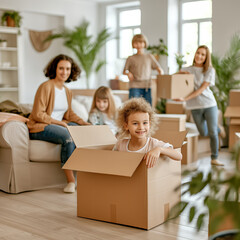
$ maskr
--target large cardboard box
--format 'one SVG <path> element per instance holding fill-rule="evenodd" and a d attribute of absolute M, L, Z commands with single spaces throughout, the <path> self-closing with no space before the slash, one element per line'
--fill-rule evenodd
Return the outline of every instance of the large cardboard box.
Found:
<path fill-rule="evenodd" d="M 158 119 L 158 131 L 164 131 L 168 130 L 169 131 L 185 131 L 186 129 L 186 115 L 184 114 L 157 114 L 156 116 Z"/>
<path fill-rule="evenodd" d="M 166 104 L 166 114 L 185 114 L 186 110 L 186 105 L 185 107 L 186 103 L 185 102 L 169 101 Z"/>
<path fill-rule="evenodd" d="M 229 106 L 240 106 L 240 89 L 232 89 L 234 90 L 230 90 L 229 95 Z"/>
<path fill-rule="evenodd" d="M 170 208 L 180 200 L 180 191 L 174 191 L 175 187 L 180 185 L 181 181 L 181 162 L 172 160 L 168 158 L 164 159 L 160 158 L 157 164 L 154 168 L 147 168 L 143 158 L 144 154 L 138 153 L 123 152 L 111 151 L 116 140 L 108 126 L 76 126 L 68 128 L 76 145 L 76 149 L 64 166 L 63 169 L 77 170 L 77 216 L 137 227 L 145 229 L 150 229 L 164 222 L 167 218 Z M 182 132 L 174 134 L 174 139 L 170 142 L 176 147 L 181 147 L 183 141 L 187 132 Z M 160 136 L 164 141 L 164 135 Z"/>
<path fill-rule="evenodd" d="M 188 96 L 190 93 L 194 91 L 194 75 L 192 74 L 176 74 L 172 75 L 158 75 L 157 88 L 157 94 L 158 98 L 171 99 L 175 99 Z"/>

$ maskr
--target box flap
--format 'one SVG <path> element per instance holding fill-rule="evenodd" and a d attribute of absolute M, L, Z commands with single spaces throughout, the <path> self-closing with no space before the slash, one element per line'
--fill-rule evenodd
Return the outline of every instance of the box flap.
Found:
<path fill-rule="evenodd" d="M 135 153 L 123 152 L 107 150 L 103 150 L 89 149 L 79 148 L 75 149 L 73 153 L 63 167 L 63 169 L 66 169 L 87 172 L 104 174 L 117 175 L 122 176 L 131 177 L 141 162 L 143 158 L 144 154 L 142 153 Z"/>
<path fill-rule="evenodd" d="M 100 146 L 112 144 L 115 144 L 117 140 L 110 129 L 109 126 L 105 125 L 100 125 L 102 126 L 96 125 L 89 125 L 85 126 L 68 126 L 68 129 L 70 133 L 77 148 L 82 147 Z"/>
<path fill-rule="evenodd" d="M 230 124 L 233 125 L 240 125 L 240 118 L 234 118 L 230 119 Z"/>
<path fill-rule="evenodd" d="M 227 117 L 240 117 L 240 105 L 239 107 L 233 106 L 228 106 L 225 112 L 224 116 Z"/>
<path fill-rule="evenodd" d="M 181 148 L 186 137 L 188 131 L 163 131 L 160 129 L 158 129 L 153 136 L 154 137 L 162 141 L 167 142 L 173 145 L 175 149 L 176 148 Z"/>
<path fill-rule="evenodd" d="M 186 120 L 186 116 L 187 118 L 186 114 L 156 114 L 156 117 L 161 119 L 172 120 L 176 120 L 181 119 Z"/>

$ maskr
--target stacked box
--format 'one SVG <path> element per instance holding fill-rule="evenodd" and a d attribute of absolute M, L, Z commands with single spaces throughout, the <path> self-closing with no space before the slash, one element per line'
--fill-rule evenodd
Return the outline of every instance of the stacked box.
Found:
<path fill-rule="evenodd" d="M 229 117 L 230 118 L 229 131 L 229 148 L 232 148 L 234 145 L 236 141 L 235 134 L 236 132 L 240 132 L 240 89 L 236 89 L 238 90 L 231 90 L 229 94 L 229 106 L 228 106 L 224 115 L 225 117 Z"/>
<path fill-rule="evenodd" d="M 185 108 L 186 103 L 185 102 L 169 101 L 166 104 L 166 114 L 185 114 L 186 110 L 186 106 Z"/>

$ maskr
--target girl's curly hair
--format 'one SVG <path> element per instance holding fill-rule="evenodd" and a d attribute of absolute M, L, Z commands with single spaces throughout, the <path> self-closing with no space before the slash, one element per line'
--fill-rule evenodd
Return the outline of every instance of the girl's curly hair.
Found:
<path fill-rule="evenodd" d="M 131 114 L 139 112 L 142 113 L 147 113 L 149 114 L 150 128 L 150 134 L 151 134 L 156 130 L 157 126 L 157 120 L 156 115 L 153 109 L 149 103 L 143 98 L 131 98 L 130 100 L 126 101 L 122 107 L 118 110 L 118 117 L 116 121 L 117 126 L 118 126 L 119 135 L 120 137 L 124 137 L 129 136 L 129 132 L 125 129 L 124 125 L 128 122 L 128 118 Z"/>
<path fill-rule="evenodd" d="M 66 55 L 60 54 L 52 59 L 45 68 L 44 71 L 45 76 L 48 77 L 50 78 L 48 79 L 55 79 L 56 77 L 56 71 L 58 63 L 63 60 L 69 61 L 71 64 L 71 73 L 69 77 L 66 81 L 67 82 L 76 81 L 80 75 L 81 71 L 77 64 L 76 64 L 72 58 Z"/>

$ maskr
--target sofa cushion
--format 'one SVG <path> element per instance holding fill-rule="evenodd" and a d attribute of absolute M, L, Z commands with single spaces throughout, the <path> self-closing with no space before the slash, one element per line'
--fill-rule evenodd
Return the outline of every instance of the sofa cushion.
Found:
<path fill-rule="evenodd" d="M 85 121 L 89 120 L 88 119 L 88 112 L 85 106 L 80 102 L 75 99 L 72 99 L 72 110 L 81 118 Z"/>
<path fill-rule="evenodd" d="M 12 121 L 20 121 L 25 123 L 29 120 L 28 119 L 20 115 L 11 113 L 1 112 L 0 113 L 0 126 L 1 126 L 7 122 Z"/>
<path fill-rule="evenodd" d="M 29 143 L 29 157 L 30 161 L 37 162 L 54 162 L 61 161 L 61 155 L 60 157 L 61 151 L 61 146 L 60 144 L 56 144 L 44 141 L 36 140 L 30 140 Z"/>

